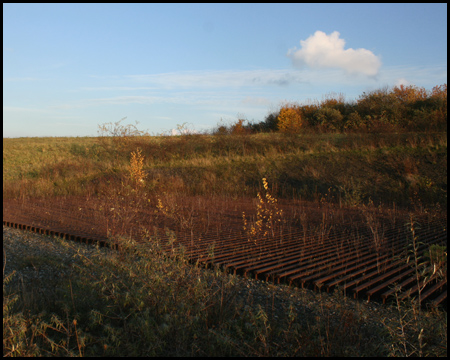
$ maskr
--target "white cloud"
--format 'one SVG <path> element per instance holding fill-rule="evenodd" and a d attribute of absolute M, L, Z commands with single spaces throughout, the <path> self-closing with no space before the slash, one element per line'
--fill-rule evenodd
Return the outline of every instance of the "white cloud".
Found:
<path fill-rule="evenodd" d="M 184 128 L 183 125 L 177 128 L 178 129 L 173 128 L 169 131 L 167 131 L 167 134 L 170 135 L 174 136 L 179 135 L 190 135 L 197 134 L 198 132 L 197 130 L 185 127 Z"/>
<path fill-rule="evenodd" d="M 306 40 L 300 40 L 301 49 L 294 48 L 289 50 L 287 55 L 292 59 L 294 66 L 299 67 L 307 66 L 313 68 L 339 68 L 344 70 L 350 74 L 356 74 L 360 73 L 369 76 L 376 76 L 381 65 L 380 59 L 370 51 L 366 49 L 344 49 L 345 41 L 339 38 L 340 33 L 335 31 L 329 35 L 321 31 L 317 31 Z"/>
<path fill-rule="evenodd" d="M 407 80 L 404 78 L 397 78 L 395 82 L 395 86 L 399 86 L 401 85 L 408 86 L 412 84 Z"/>

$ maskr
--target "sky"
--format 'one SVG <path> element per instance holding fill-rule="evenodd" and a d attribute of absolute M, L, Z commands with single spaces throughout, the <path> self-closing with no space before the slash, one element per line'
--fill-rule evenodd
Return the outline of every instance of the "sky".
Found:
<path fill-rule="evenodd" d="M 193 132 L 202 132 L 243 119 L 253 122 L 260 122 L 286 102 L 308 103 L 333 94 L 343 94 L 347 101 L 357 100 L 362 93 L 403 84 L 428 88 L 447 83 L 447 4 L 253 4 L 3 4 L 3 137 L 84 136 L 98 136 L 98 125 L 117 122 L 126 117 L 122 124 L 138 124 L 138 128 L 154 135 L 179 133 L 173 129 L 183 128 Z"/>

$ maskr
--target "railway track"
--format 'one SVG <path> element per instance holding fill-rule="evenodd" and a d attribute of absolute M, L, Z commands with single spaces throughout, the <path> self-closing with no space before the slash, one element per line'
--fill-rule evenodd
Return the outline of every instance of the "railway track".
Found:
<path fill-rule="evenodd" d="M 415 233 L 418 240 L 415 252 L 419 263 L 424 264 L 422 269 L 429 269 L 428 276 L 417 281 L 411 249 L 412 233 L 403 222 L 377 229 L 367 227 L 355 227 L 350 217 L 348 222 L 341 219 L 329 227 L 311 226 L 308 230 L 298 226 L 288 226 L 270 236 L 249 239 L 239 226 L 240 210 L 230 208 L 223 211 L 233 215 L 227 221 L 228 226 L 199 226 L 188 231 L 174 227 L 171 232 L 166 232 L 168 220 L 144 211 L 131 226 L 138 224 L 156 232 L 163 251 L 169 255 L 181 249 L 189 260 L 209 266 L 216 265 L 243 276 L 251 276 L 268 281 L 319 290 L 331 291 L 338 286 L 349 296 L 388 303 L 398 289 L 397 296 L 401 299 L 421 294 L 421 303 L 433 306 L 442 305 L 446 308 L 447 298 L 447 281 L 445 268 L 445 276 L 439 276 L 439 272 L 432 273 L 436 264 L 431 262 L 427 254 L 431 246 L 447 246 L 447 234 L 446 219 L 421 221 Z M 22 204 L 4 201 L 3 225 L 49 235 L 53 235 L 76 241 L 103 246 L 115 246 L 108 237 L 108 228 L 96 225 L 108 223 L 96 213 L 98 205 L 76 202 L 49 206 L 38 202 Z M 213 222 L 208 212 L 208 225 Z M 143 236 L 138 231 L 133 236 Z M 127 227 L 121 224 L 123 231 Z M 206 216 L 204 208 L 202 216 Z"/>

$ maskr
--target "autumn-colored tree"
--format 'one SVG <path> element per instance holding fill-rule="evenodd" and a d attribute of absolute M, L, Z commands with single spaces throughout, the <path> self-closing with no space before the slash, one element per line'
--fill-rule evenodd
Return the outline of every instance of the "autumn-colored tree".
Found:
<path fill-rule="evenodd" d="M 431 92 L 431 98 L 437 98 L 447 102 L 447 84 L 443 84 L 443 85 L 433 87 L 432 91 Z"/>
<path fill-rule="evenodd" d="M 303 125 L 303 121 L 300 108 L 298 105 L 288 104 L 282 107 L 278 116 L 278 127 L 279 131 L 286 133 L 296 133 L 301 129 Z"/>
<path fill-rule="evenodd" d="M 244 122 L 247 120 L 242 119 L 238 119 L 236 123 L 232 125 L 231 129 L 231 133 L 234 134 L 240 134 L 240 135 L 248 133 L 249 131 L 250 130 L 245 127 Z"/>
<path fill-rule="evenodd" d="M 401 103 L 405 104 L 409 104 L 418 101 L 422 101 L 426 100 L 428 96 L 427 92 L 425 88 L 420 88 L 412 85 L 408 86 L 402 84 L 399 86 L 395 86 L 392 90 L 391 94 L 393 94 Z"/>
<path fill-rule="evenodd" d="M 345 104 L 345 98 L 344 94 L 341 93 L 337 94 L 333 92 L 332 92 L 323 96 L 323 100 L 321 101 L 320 106 L 322 108 L 326 107 L 333 108 L 340 110 Z"/>
<path fill-rule="evenodd" d="M 431 90 L 427 92 L 423 89 L 422 92 L 426 95 L 419 94 L 419 96 L 415 96 L 411 102 L 407 104 L 407 114 L 405 124 L 406 122 L 408 128 L 412 130 L 423 131 L 439 131 L 446 130 L 447 124 L 447 84 L 436 86 Z"/>

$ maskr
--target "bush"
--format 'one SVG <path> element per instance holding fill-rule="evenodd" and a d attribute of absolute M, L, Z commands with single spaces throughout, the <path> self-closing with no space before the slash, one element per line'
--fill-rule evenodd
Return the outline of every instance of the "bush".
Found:
<path fill-rule="evenodd" d="M 324 107 L 316 111 L 315 116 L 316 120 L 316 124 L 320 126 L 325 129 L 337 131 L 342 131 L 344 128 L 343 116 L 339 110 L 328 107 Z"/>
<path fill-rule="evenodd" d="M 366 130 L 366 125 L 364 121 L 356 110 L 348 115 L 347 120 L 345 123 L 344 127 L 347 129 L 358 130 Z"/>

